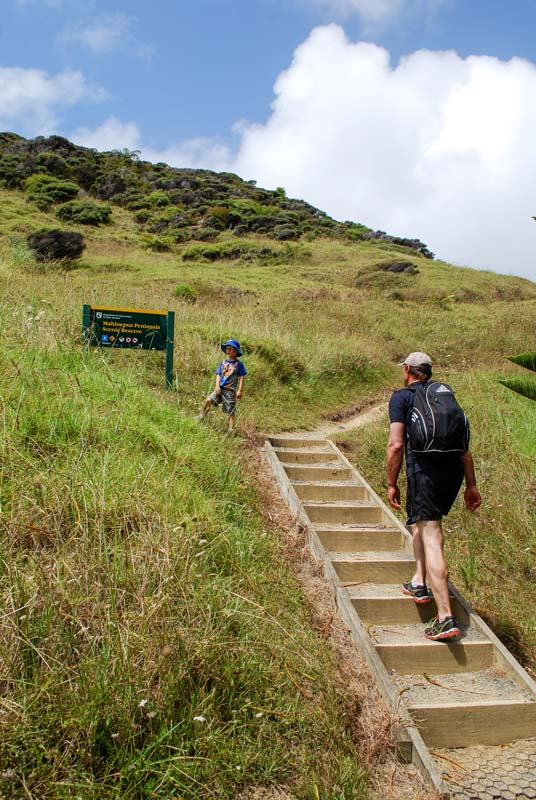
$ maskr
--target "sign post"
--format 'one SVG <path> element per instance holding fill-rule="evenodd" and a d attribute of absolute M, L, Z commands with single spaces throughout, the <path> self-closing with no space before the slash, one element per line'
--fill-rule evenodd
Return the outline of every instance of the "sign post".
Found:
<path fill-rule="evenodd" d="M 173 377 L 173 367 L 174 345 L 174 329 L 175 311 L 168 311 L 167 318 L 166 354 L 166 363 L 165 367 L 166 375 L 166 385 L 168 389 L 172 389 Z"/>
<path fill-rule="evenodd" d="M 171 389 L 173 381 L 174 331 L 174 311 L 159 311 L 83 305 L 83 329 L 84 341 L 89 345 L 112 348 L 120 348 L 144 350 L 166 350 L 165 375 L 167 388 Z"/>

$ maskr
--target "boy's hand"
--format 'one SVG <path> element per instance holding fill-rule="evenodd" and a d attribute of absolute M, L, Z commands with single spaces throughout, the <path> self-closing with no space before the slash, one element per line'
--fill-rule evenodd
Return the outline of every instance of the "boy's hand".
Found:
<path fill-rule="evenodd" d="M 236 395 L 237 400 L 242 398 L 242 392 L 240 391 L 238 391 Z"/>
<path fill-rule="evenodd" d="M 215 391 L 218 396 L 220 396 L 222 392 L 221 388 L 218 386 Z"/>

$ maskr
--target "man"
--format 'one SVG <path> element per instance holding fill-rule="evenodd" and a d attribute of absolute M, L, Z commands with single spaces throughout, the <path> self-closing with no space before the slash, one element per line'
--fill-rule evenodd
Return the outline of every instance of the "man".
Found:
<path fill-rule="evenodd" d="M 387 454 L 388 500 L 393 509 L 401 509 L 400 492 L 397 483 L 405 452 L 407 480 L 407 524 L 411 531 L 416 568 L 412 579 L 402 585 L 402 591 L 419 603 L 429 602 L 430 598 L 426 581 L 430 584 L 438 611 L 436 618 L 423 633 L 430 640 L 444 640 L 459 635 L 460 630 L 451 610 L 448 586 L 448 569 L 444 551 L 442 517 L 448 513 L 459 491 L 465 476 L 464 502 L 469 511 L 474 511 L 481 505 L 481 497 L 477 488 L 472 456 L 468 449 L 462 453 L 448 453 L 437 455 L 413 453 L 408 443 L 407 428 L 413 408 L 416 389 L 431 379 L 433 363 L 427 354 L 413 351 L 402 363 L 404 388 L 394 392 L 389 403 L 390 431 Z"/>

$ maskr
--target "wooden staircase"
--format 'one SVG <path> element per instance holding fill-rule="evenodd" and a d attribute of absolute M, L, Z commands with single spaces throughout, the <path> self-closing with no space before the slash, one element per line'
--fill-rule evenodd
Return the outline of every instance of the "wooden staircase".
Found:
<path fill-rule="evenodd" d="M 273 435 L 266 442 L 266 452 L 281 489 L 293 511 L 308 531 L 310 547 L 323 561 L 325 575 L 331 583 L 339 610 L 375 677 L 378 687 L 401 721 L 398 733 L 401 755 L 415 762 L 440 795 L 458 800 L 493 797 L 536 798 L 536 685 L 455 587 L 451 585 L 453 611 L 462 628 L 461 637 L 449 642 L 428 641 L 423 635 L 423 627 L 436 613 L 435 603 L 418 604 L 401 592 L 400 583 L 413 574 L 414 564 L 410 534 L 358 472 L 330 440 Z M 511 758 L 504 745 L 510 745 L 529 767 L 511 783 Z M 444 767 L 449 763 L 466 763 L 461 773 Z M 481 769 L 481 761 L 490 765 L 487 773 Z"/>

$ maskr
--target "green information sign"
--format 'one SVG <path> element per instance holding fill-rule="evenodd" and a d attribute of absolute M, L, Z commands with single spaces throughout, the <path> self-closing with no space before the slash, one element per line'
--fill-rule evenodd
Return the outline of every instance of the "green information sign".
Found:
<path fill-rule="evenodd" d="M 109 348 L 122 348 L 144 350 L 166 350 L 166 383 L 170 388 L 172 384 L 174 324 L 174 312 L 83 305 L 83 331 L 85 341 L 91 345 Z"/>

